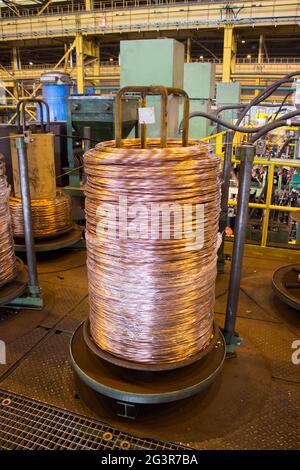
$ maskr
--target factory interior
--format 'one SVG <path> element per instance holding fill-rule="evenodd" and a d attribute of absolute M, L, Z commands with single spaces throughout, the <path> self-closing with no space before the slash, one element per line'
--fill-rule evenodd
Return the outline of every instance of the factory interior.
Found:
<path fill-rule="evenodd" d="M 239 1 L 179 0 L 1 0 L 0 5 L 0 450 L 147 451 L 184 453 L 201 451 L 300 450 L 300 3 L 283 0 Z"/>

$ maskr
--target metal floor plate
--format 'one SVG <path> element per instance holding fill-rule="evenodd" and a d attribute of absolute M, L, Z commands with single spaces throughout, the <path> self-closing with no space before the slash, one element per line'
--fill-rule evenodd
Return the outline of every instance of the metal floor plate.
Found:
<path fill-rule="evenodd" d="M 49 256 L 39 256 L 40 279 L 45 293 L 45 307 L 41 312 L 23 311 L 15 315 L 3 317 L 0 326 L 0 333 L 7 342 L 7 355 L 9 362 L 2 370 L 4 374 L 0 379 L 1 396 L 15 399 L 16 410 L 6 408 L 5 413 L 15 411 L 15 415 L 6 415 L 0 405 L 0 448 L 55 448 L 60 445 L 69 448 L 99 448 L 103 445 L 119 446 L 126 439 L 132 439 L 132 445 L 142 445 L 146 436 L 147 445 L 165 445 L 170 441 L 201 449 L 300 449 L 300 369 L 291 362 L 291 343 L 300 336 L 300 314 L 283 305 L 272 294 L 270 278 L 272 270 L 285 263 L 275 260 L 265 260 L 247 257 L 244 262 L 242 288 L 240 300 L 237 329 L 245 341 L 244 347 L 237 351 L 237 358 L 226 361 L 221 376 L 205 393 L 174 404 L 161 405 L 156 408 L 141 407 L 137 420 L 128 422 L 117 417 L 111 400 L 103 398 L 97 405 L 98 418 L 78 395 L 69 360 L 69 345 L 71 334 L 80 322 L 86 318 L 89 310 L 84 252 L 73 251 Z M 218 278 L 216 317 L 222 327 L 224 320 L 228 273 Z M 42 412 L 47 413 L 59 420 L 59 426 L 51 428 L 43 442 Z M 113 438 L 109 443 L 103 442 L 102 436 L 106 429 L 113 429 Z M 24 414 L 26 407 L 30 407 L 30 420 L 25 422 Z M 89 436 L 82 434 L 85 424 L 91 430 Z M 74 423 L 74 433 L 68 426 L 64 427 L 64 423 Z M 18 428 L 19 440 L 14 429 Z"/>
<path fill-rule="evenodd" d="M 268 398 L 262 411 L 250 422 L 239 428 L 234 432 L 226 436 L 226 439 L 213 439 L 203 442 L 201 447 L 202 449 L 247 450 L 299 450 L 300 446 L 300 400 L 299 385 L 295 385 L 274 380 L 272 384 Z M 198 444 L 191 442 L 191 446 Z"/>
<path fill-rule="evenodd" d="M 56 450 L 111 450 L 122 449 L 139 450 L 143 449 L 150 450 L 178 450 L 186 448 L 177 444 L 147 439 L 141 439 L 121 432 L 96 420 L 80 416 L 33 400 L 0 390 L 0 415 L 1 419 L 0 436 L 0 450 L 43 450 L 47 449 Z"/>
<path fill-rule="evenodd" d="M 187 444 L 193 439 L 197 439 L 198 444 L 207 437 L 225 436 L 233 431 L 247 420 L 251 419 L 259 413 L 267 398 L 271 381 L 270 374 L 264 360 L 252 346 L 247 343 L 236 360 L 226 361 L 222 374 L 218 380 L 208 389 L 203 393 L 192 398 L 173 403 L 151 406 L 141 406 L 137 420 L 128 422 L 116 416 L 114 400 L 103 398 L 97 405 L 97 412 L 100 419 L 126 432 L 142 437 L 147 436 L 162 440 L 170 440 Z M 3 390 L 12 391 L 18 394 L 83 415 L 96 417 L 96 413 L 92 411 L 86 406 L 82 392 L 79 397 L 69 359 L 69 345 L 71 336 L 63 333 L 53 333 L 40 343 L 0 385 Z M 223 405 L 232 400 L 230 407 Z M 94 403 L 89 404 L 94 410 Z"/>
<path fill-rule="evenodd" d="M 33 347 L 39 343 L 45 336 L 47 334 L 47 330 L 40 328 L 35 328 L 34 330 L 28 333 L 9 343 L 6 343 L 6 364 L 0 364 L 0 379 L 12 368 L 23 358 L 31 351 Z"/>

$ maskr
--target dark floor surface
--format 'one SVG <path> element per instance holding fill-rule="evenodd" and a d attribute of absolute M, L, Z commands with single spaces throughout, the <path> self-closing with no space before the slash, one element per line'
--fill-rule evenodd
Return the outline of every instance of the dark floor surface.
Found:
<path fill-rule="evenodd" d="M 120 436 L 124 433 L 141 438 L 178 443 L 200 449 L 300 449 L 300 366 L 292 363 L 292 342 L 300 337 L 300 312 L 286 306 L 272 294 L 271 279 L 275 269 L 292 261 L 273 258 L 245 257 L 241 288 L 237 330 L 244 340 L 244 346 L 238 350 L 236 358 L 226 360 L 221 375 L 211 387 L 190 399 L 167 405 L 141 407 L 136 420 L 125 420 L 116 416 L 114 403 L 104 398 L 97 401 L 98 416 L 84 404 L 84 390 L 79 397 L 69 360 L 69 344 L 71 336 L 78 325 L 87 317 L 89 309 L 84 249 L 48 255 L 39 255 L 39 278 L 43 291 L 45 305 L 42 311 L 0 312 L 0 339 L 7 343 L 7 365 L 0 365 L 0 448 L 34 448 L 37 437 L 18 439 L 13 431 L 14 425 L 20 434 L 23 428 L 17 426 L 26 407 L 42 410 L 44 405 L 50 405 L 56 414 L 66 421 L 66 412 L 71 412 L 72 421 L 90 419 L 89 424 L 94 430 L 94 439 L 100 439 L 95 429 L 107 432 L 107 425 L 118 431 Z M 227 261 L 225 274 L 218 276 L 215 309 L 217 322 L 222 326 L 224 321 L 230 265 Z M 10 416 L 5 402 L 7 398 L 21 409 L 19 416 Z M 41 448 L 65 448 L 57 438 L 54 444 L 49 438 Z M 92 446 L 75 445 L 77 441 L 71 435 L 69 448 L 97 448 Z M 54 425 L 51 433 L 55 436 L 58 432 Z M 38 422 L 33 412 L 31 419 Z"/>

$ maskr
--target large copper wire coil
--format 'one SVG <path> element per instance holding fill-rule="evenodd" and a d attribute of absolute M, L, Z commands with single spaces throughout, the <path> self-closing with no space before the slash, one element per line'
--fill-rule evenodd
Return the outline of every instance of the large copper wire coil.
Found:
<path fill-rule="evenodd" d="M 213 334 L 213 316 L 220 199 L 220 188 L 219 159 L 211 153 L 208 145 L 191 140 L 188 147 L 182 147 L 178 140 L 168 140 L 168 148 L 159 148 L 159 139 L 147 139 L 147 149 L 141 149 L 139 139 L 123 140 L 122 148 L 115 148 L 114 141 L 100 143 L 85 154 L 85 172 L 87 176 L 86 192 L 86 235 L 90 306 L 89 320 L 91 337 L 98 347 L 111 354 L 130 361 L 148 364 L 175 364 L 191 358 L 209 345 Z M 117 225 L 125 219 L 119 211 L 120 196 L 127 199 L 127 205 L 142 204 L 151 210 L 154 204 L 170 203 L 200 205 L 204 206 L 204 241 L 202 246 L 191 247 L 188 237 L 163 239 L 161 225 L 157 239 L 132 238 L 118 229 L 117 234 L 105 229 L 104 216 L 108 226 L 113 219 L 117 221 Z M 141 226 L 146 227 L 150 220 L 146 213 L 139 214 Z M 196 211 L 193 211 L 192 227 L 196 227 Z M 171 218 L 171 235 L 175 226 L 175 217 Z M 127 224 L 132 223 L 132 214 L 127 213 Z"/>
<path fill-rule="evenodd" d="M 17 269 L 16 260 L 14 252 L 14 246 L 11 223 L 11 219 L 9 211 L 9 190 L 6 177 L 5 164 L 0 155 L 0 287 L 14 279 L 17 274 Z"/>
<path fill-rule="evenodd" d="M 54 237 L 66 232 L 72 228 L 71 200 L 69 196 L 61 191 L 57 191 L 55 199 L 31 200 L 31 206 L 33 233 L 35 238 L 46 238 Z M 24 225 L 21 199 L 14 197 L 10 197 L 9 203 L 12 221 L 13 235 L 16 237 L 24 237 Z"/>

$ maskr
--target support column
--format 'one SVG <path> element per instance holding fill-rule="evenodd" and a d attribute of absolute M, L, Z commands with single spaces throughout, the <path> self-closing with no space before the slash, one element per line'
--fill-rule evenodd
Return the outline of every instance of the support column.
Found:
<path fill-rule="evenodd" d="M 186 63 L 190 63 L 191 61 L 191 38 L 189 37 L 187 38 L 186 47 Z"/>
<path fill-rule="evenodd" d="M 100 85 L 100 45 L 97 40 L 96 42 L 95 40 L 94 51 L 94 56 L 96 60 L 95 61 L 93 65 L 93 76 L 95 77 L 99 77 L 99 79 L 94 79 L 94 84 L 96 85 Z"/>
<path fill-rule="evenodd" d="M 261 71 L 261 66 L 263 62 L 264 52 L 264 38 L 263 34 L 260 34 L 259 39 L 258 60 L 257 58 L 258 65 L 258 69 L 260 73 Z M 258 85 L 259 86 L 261 82 L 260 78 L 257 78 L 256 81 L 256 85 Z M 258 88 L 256 91 L 255 89 L 255 95 L 258 95 L 260 91 Z"/>
<path fill-rule="evenodd" d="M 83 38 L 82 34 L 78 33 L 76 36 L 75 42 L 76 52 L 76 66 L 77 88 L 77 92 L 80 93 L 84 93 L 84 63 Z"/>
<path fill-rule="evenodd" d="M 12 73 L 15 77 L 15 72 L 21 69 L 20 58 L 19 54 L 19 50 L 17 47 L 13 47 L 12 50 Z M 18 99 L 18 89 L 16 81 L 14 81 L 14 85 L 13 92 L 14 96 Z"/>
<path fill-rule="evenodd" d="M 235 72 L 237 43 L 233 28 L 231 27 L 224 27 L 224 34 L 223 57 L 223 67 L 222 82 L 226 82 L 228 83 L 232 81 L 232 74 Z"/>
<path fill-rule="evenodd" d="M 91 11 L 93 8 L 93 0 L 85 0 L 85 7 L 86 11 Z"/>

